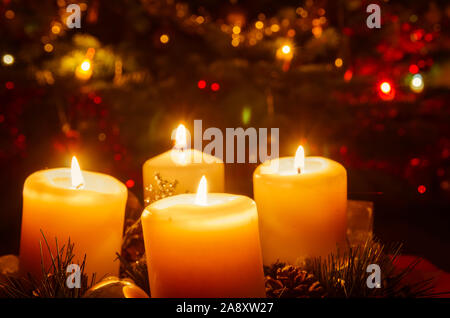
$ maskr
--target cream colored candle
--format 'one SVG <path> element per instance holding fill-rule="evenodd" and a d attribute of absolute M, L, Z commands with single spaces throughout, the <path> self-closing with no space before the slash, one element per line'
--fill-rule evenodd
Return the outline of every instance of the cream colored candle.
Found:
<path fill-rule="evenodd" d="M 75 256 L 74 263 L 80 264 L 86 253 L 86 270 L 88 274 L 96 273 L 98 279 L 105 275 L 119 275 L 119 261 L 115 261 L 116 257 L 116 252 L 120 252 L 121 246 L 127 194 L 127 189 L 123 184 L 111 176 L 93 172 L 81 171 L 74 157 L 71 169 L 65 168 L 44 170 L 33 173 L 26 179 L 23 191 L 23 208 L 20 253 L 20 264 L 22 272 L 29 272 L 35 275 L 41 275 L 40 240 L 44 254 L 46 267 L 50 266 L 51 260 L 40 230 L 42 230 L 55 256 L 55 236 L 59 246 L 66 245 L 69 238 L 75 244 L 74 249 Z"/>
<path fill-rule="evenodd" d="M 149 272 L 149 278 L 152 297 L 192 298 L 197 297 L 265 297 L 263 266 L 258 231 L 258 217 L 255 203 L 249 197 L 220 193 L 206 194 L 206 179 L 202 179 L 197 194 L 182 194 L 156 201 L 145 209 L 141 217 Z"/>
<path fill-rule="evenodd" d="M 208 180 L 210 191 L 219 193 L 224 191 L 224 165 L 222 160 L 218 158 L 194 149 L 186 149 L 187 141 L 185 126 L 181 125 L 177 128 L 175 148 L 146 161 L 143 166 L 144 196 L 144 200 L 149 197 L 150 186 L 155 186 L 155 174 L 159 173 L 163 179 L 173 182 L 173 181 L 178 180 L 175 193 L 178 194 L 189 192 L 194 193 L 203 174 Z"/>
<path fill-rule="evenodd" d="M 268 265 L 277 261 L 288 262 L 292 264 L 302 261 L 305 257 L 324 256 L 336 250 L 336 246 L 345 242 L 346 236 L 347 177 L 345 168 L 337 162 L 321 157 L 304 157 L 303 148 L 300 146 L 295 157 L 278 158 L 264 163 L 255 170 L 253 178 L 254 186 L 254 196 L 258 208 L 263 257 L 264 263 Z"/>

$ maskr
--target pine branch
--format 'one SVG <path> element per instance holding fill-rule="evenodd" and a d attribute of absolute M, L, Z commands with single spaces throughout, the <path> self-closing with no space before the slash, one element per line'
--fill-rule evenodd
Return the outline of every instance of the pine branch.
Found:
<path fill-rule="evenodd" d="M 420 259 L 416 259 L 404 269 L 398 270 L 395 266 L 395 262 L 400 254 L 401 248 L 401 244 L 395 244 L 388 248 L 376 240 L 368 240 L 364 245 L 350 248 L 349 250 L 343 253 L 331 254 L 325 259 L 319 258 L 315 258 L 306 263 L 306 268 L 314 274 L 327 291 L 329 297 L 347 298 L 354 297 L 429 297 L 433 295 L 433 279 L 429 279 L 412 284 L 406 283 L 406 279 L 420 262 Z M 367 287 L 367 280 L 368 274 L 366 270 L 369 264 L 376 264 L 380 266 L 382 279 L 381 288 L 375 288 L 371 289 Z"/>
<path fill-rule="evenodd" d="M 80 266 L 81 288 L 68 288 L 66 283 L 70 273 L 66 272 L 67 267 L 74 262 L 74 245 L 69 239 L 67 244 L 59 248 L 57 239 L 55 237 L 56 255 L 53 255 L 49 244 L 42 230 L 41 231 L 45 244 L 45 246 L 50 254 L 51 262 L 50 268 L 46 269 L 44 263 L 43 248 L 40 241 L 41 266 L 42 274 L 42 278 L 37 278 L 29 273 L 23 277 L 17 278 L 10 276 L 6 276 L 6 282 L 0 284 L 0 290 L 9 297 L 14 298 L 80 298 L 95 282 L 95 274 L 92 275 L 90 282 L 88 277 L 85 272 L 86 258 L 86 254 Z"/>

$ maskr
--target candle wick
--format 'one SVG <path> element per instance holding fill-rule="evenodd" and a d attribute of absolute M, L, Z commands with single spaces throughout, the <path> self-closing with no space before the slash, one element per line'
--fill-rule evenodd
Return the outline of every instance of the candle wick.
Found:
<path fill-rule="evenodd" d="M 299 166 L 297 169 L 298 174 L 301 174 L 301 169 Z"/>
<path fill-rule="evenodd" d="M 78 184 L 75 188 L 76 189 L 83 189 L 84 187 L 84 183 L 82 183 Z"/>

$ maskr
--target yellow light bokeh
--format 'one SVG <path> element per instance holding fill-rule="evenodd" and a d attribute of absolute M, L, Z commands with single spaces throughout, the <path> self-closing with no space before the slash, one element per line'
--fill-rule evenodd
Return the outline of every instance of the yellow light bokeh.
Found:
<path fill-rule="evenodd" d="M 391 85 L 387 82 L 383 82 L 380 87 L 381 91 L 386 94 L 388 94 L 391 90 Z"/>
<path fill-rule="evenodd" d="M 296 35 L 296 31 L 293 29 L 289 29 L 287 32 L 287 36 L 290 37 L 294 37 Z"/>
<path fill-rule="evenodd" d="M 160 42 L 164 44 L 168 43 L 169 41 L 169 36 L 166 34 L 162 34 L 160 37 Z"/>
<path fill-rule="evenodd" d="M 273 32 L 278 32 L 280 30 L 280 26 L 277 24 L 273 24 L 272 26 L 271 24 L 270 30 Z"/>
<path fill-rule="evenodd" d="M 232 28 L 232 32 L 235 34 L 239 34 L 241 32 L 241 28 L 239 26 L 235 26 Z"/>
<path fill-rule="evenodd" d="M 278 48 L 276 52 L 276 58 L 277 58 L 283 61 L 288 61 L 292 60 L 293 56 L 293 49 L 292 44 L 288 42 L 287 44 L 286 42 Z"/>
<path fill-rule="evenodd" d="M 48 43 L 44 45 L 44 50 L 47 52 L 52 52 L 54 48 L 52 44 Z"/>
<path fill-rule="evenodd" d="M 264 25 L 265 24 L 261 21 L 257 21 L 256 23 L 255 21 L 255 27 L 258 29 L 263 29 Z"/>
<path fill-rule="evenodd" d="M 424 87 L 424 82 L 422 76 L 419 74 L 415 74 L 412 78 L 410 84 L 410 88 L 413 92 L 417 93 L 421 93 L 423 91 Z"/>
<path fill-rule="evenodd" d="M 75 74 L 76 77 L 81 80 L 87 80 L 91 78 L 93 71 L 92 61 L 88 58 L 85 58 L 82 62 L 77 68 Z"/>
<path fill-rule="evenodd" d="M 4 56 L 3 54 L 2 60 L 4 64 L 8 65 L 12 65 L 14 62 L 14 57 L 10 54 L 5 54 Z"/>
<path fill-rule="evenodd" d="M 321 28 L 323 27 L 317 26 L 313 28 L 312 31 L 313 35 L 317 38 L 320 38 L 322 34 L 323 29 Z"/>
<path fill-rule="evenodd" d="M 205 20 L 203 16 L 199 16 L 196 18 L 196 22 L 199 24 L 205 23 L 204 22 Z"/>
<path fill-rule="evenodd" d="M 341 58 L 337 58 L 335 61 L 335 66 L 339 68 L 343 66 L 343 60 Z"/>
<path fill-rule="evenodd" d="M 282 52 L 285 54 L 289 54 L 291 51 L 291 47 L 288 45 L 284 45 L 282 48 Z"/>
<path fill-rule="evenodd" d="M 239 46 L 240 41 L 239 38 L 236 38 L 232 40 L 231 43 L 233 47 L 235 47 Z"/>
<path fill-rule="evenodd" d="M 53 34 L 58 34 L 62 31 L 61 30 L 60 26 L 55 24 L 55 25 L 52 26 L 51 30 Z"/>
<path fill-rule="evenodd" d="M 80 67 L 82 68 L 80 69 L 86 72 L 87 70 L 88 72 L 91 67 L 91 64 L 89 60 L 84 60 L 81 65 Z"/>

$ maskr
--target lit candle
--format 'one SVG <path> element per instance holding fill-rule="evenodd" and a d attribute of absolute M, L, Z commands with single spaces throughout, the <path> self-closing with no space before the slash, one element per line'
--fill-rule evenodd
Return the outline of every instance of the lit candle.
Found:
<path fill-rule="evenodd" d="M 174 148 L 164 153 L 150 159 L 145 162 L 143 166 L 144 196 L 146 200 L 149 196 L 150 186 L 156 186 L 154 177 L 156 173 L 159 173 L 163 179 L 170 181 L 178 181 L 176 188 L 176 194 L 187 193 L 185 192 L 195 193 L 198 184 L 203 174 L 208 180 L 211 192 L 215 192 L 219 193 L 224 191 L 224 165 L 222 160 L 218 158 L 194 149 L 187 149 L 187 134 L 186 129 L 183 125 L 179 125 L 176 131 L 176 140 Z"/>
<path fill-rule="evenodd" d="M 228 194 L 206 192 L 206 180 L 203 176 L 199 185 L 197 194 L 181 194 L 156 201 L 145 209 L 141 217 L 149 274 L 149 278 L 152 297 L 192 298 L 197 297 L 265 297 L 263 268 L 258 230 L 258 218 L 255 202 L 248 197 Z"/>
<path fill-rule="evenodd" d="M 256 169 L 253 176 L 254 186 L 254 196 L 258 208 L 262 248 L 264 264 L 269 265 L 277 261 L 288 262 L 292 264 L 302 261 L 305 257 L 324 256 L 336 250 L 337 245 L 345 242 L 346 234 L 347 177 L 345 168 L 337 162 L 321 157 L 304 157 L 303 147 L 299 146 L 295 157 L 280 158 L 265 162 Z"/>
<path fill-rule="evenodd" d="M 73 156 L 71 169 L 67 168 L 52 169 L 39 171 L 32 174 L 26 179 L 23 191 L 23 211 L 20 250 L 20 264 L 22 272 L 29 272 L 40 277 L 42 273 L 41 266 L 40 245 L 41 241 L 46 269 L 52 264 L 49 253 L 40 231 L 42 230 L 52 250 L 52 254 L 56 256 L 56 249 L 55 238 L 57 238 L 59 248 L 66 244 L 69 238 L 74 243 L 75 263 L 80 264 L 86 254 L 86 270 L 88 274 L 96 273 L 97 278 L 107 275 L 119 275 L 119 263 L 116 259 L 116 252 L 120 252 L 121 246 L 127 194 L 126 187 L 119 181 L 108 175 L 80 170 L 77 160 Z"/>

